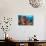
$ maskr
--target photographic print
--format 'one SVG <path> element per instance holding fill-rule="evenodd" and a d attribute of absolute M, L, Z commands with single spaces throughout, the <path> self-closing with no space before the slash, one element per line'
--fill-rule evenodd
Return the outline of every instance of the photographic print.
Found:
<path fill-rule="evenodd" d="M 18 18 L 18 25 L 33 25 L 33 16 L 23 16 L 19 15 Z"/>

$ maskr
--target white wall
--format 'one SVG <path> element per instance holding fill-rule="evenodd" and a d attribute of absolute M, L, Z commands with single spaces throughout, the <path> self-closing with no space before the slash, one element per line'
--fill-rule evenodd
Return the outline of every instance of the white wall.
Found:
<path fill-rule="evenodd" d="M 1 17 L 5 16 L 8 17 L 6 16 L 11 17 L 13 17 L 13 21 L 12 24 L 11 29 L 8 33 L 10 37 L 13 37 L 13 39 L 19 40 L 17 39 L 22 40 L 26 40 L 30 37 L 31 37 L 35 34 L 36 34 L 38 39 L 40 40 L 44 40 L 45 38 L 45 33 L 44 35 L 45 31 L 45 20 L 44 22 L 46 13 L 46 8 L 41 8 L 43 7 L 37 8 L 35 8 L 31 7 L 28 0 L 0 0 L 0 16 L 3 16 Z M 26 15 L 30 15 L 30 14 L 34 16 L 34 25 L 32 26 L 18 26 L 18 22 L 17 24 L 18 20 L 17 21 L 18 14 Z M 1 36 L 1 38 L 2 38 L 2 37 Z"/>

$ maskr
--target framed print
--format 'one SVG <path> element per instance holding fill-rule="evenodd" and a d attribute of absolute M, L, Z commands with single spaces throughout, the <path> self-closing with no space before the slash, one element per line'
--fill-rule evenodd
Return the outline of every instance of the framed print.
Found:
<path fill-rule="evenodd" d="M 19 15 L 18 18 L 18 25 L 33 25 L 33 16 L 25 16 Z"/>

